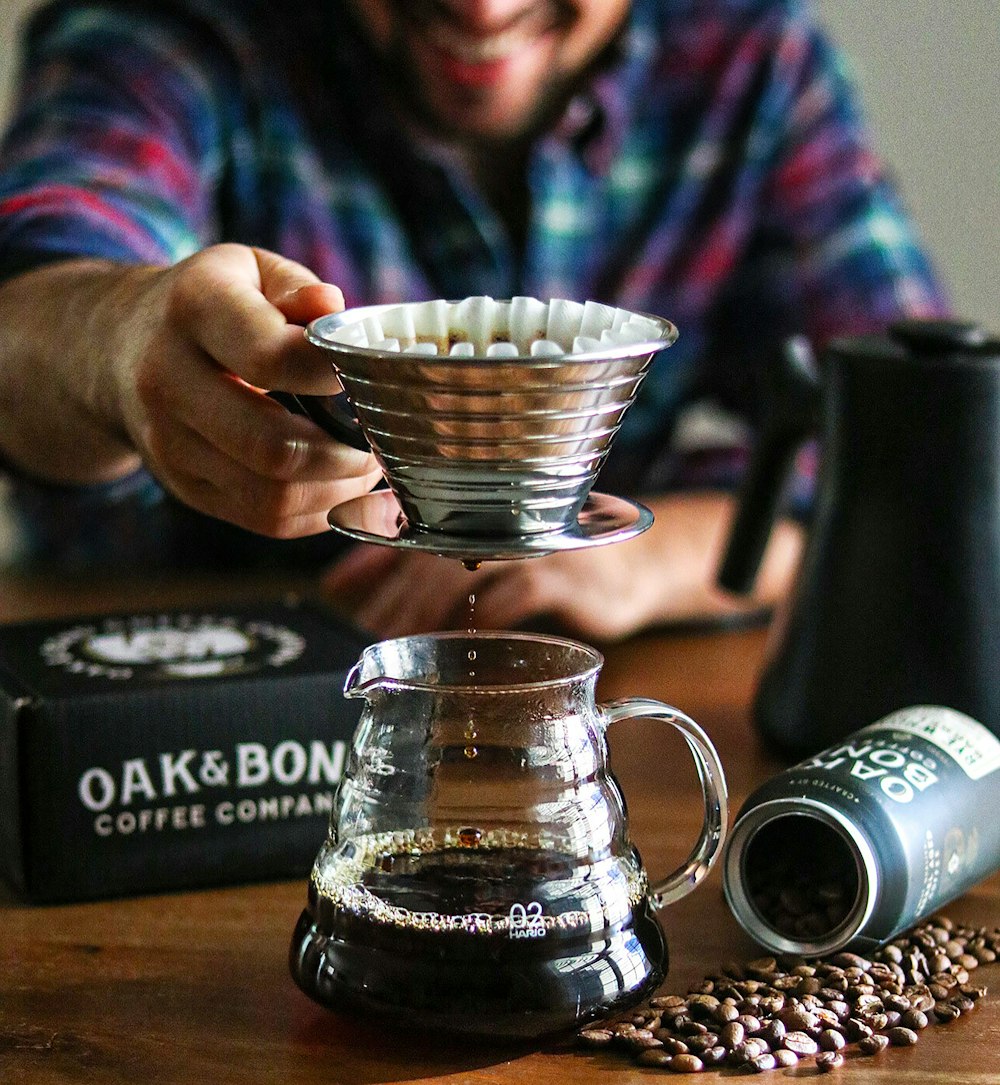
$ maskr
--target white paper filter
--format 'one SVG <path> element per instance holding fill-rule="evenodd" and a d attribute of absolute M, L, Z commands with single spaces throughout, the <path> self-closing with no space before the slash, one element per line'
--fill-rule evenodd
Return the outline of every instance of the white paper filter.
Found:
<path fill-rule="evenodd" d="M 516 297 L 508 301 L 497 301 L 487 296 L 472 296 L 457 302 L 437 300 L 404 304 L 347 324 L 331 333 L 331 340 L 350 346 L 431 356 L 445 354 L 455 357 L 537 357 L 580 353 L 659 340 L 663 331 L 656 321 L 623 309 L 592 301 L 583 303 L 559 298 L 547 302 L 531 297 Z"/>

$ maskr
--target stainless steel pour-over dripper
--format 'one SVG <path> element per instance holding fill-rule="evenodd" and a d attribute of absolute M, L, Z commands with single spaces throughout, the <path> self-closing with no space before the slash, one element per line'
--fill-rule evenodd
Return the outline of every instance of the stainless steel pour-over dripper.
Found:
<path fill-rule="evenodd" d="M 678 332 L 670 321 L 604 305 L 557 300 L 469 298 L 459 302 L 438 301 L 362 307 L 322 317 L 305 331 L 310 342 L 328 351 L 358 425 L 345 432 L 330 399 L 298 397 L 301 408 L 338 437 L 372 448 L 396 502 L 383 492 L 331 510 L 330 526 L 358 539 L 481 559 L 525 556 L 611 541 L 646 530 L 653 517 L 642 505 L 590 493 L 599 470 L 654 355 L 674 343 Z"/>

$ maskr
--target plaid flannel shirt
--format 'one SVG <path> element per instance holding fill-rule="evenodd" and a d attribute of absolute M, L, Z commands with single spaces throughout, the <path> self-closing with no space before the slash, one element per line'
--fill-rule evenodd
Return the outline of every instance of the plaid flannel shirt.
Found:
<path fill-rule="evenodd" d="M 670 317 L 681 329 L 679 343 L 658 357 L 622 427 L 601 477 L 600 489 L 636 493 L 687 486 L 732 485 L 743 456 L 684 450 L 673 438 L 684 405 L 707 399 L 753 423 L 759 418 L 759 375 L 788 335 L 801 332 L 819 346 L 833 336 L 881 330 L 899 315 L 943 315 L 947 304 L 883 164 L 871 148 L 842 59 L 802 0 L 636 0 L 619 40 L 533 149 L 527 169 L 532 211 L 524 244 L 517 247 L 449 150 L 402 124 L 343 2 L 175 0 L 155 3 L 63 1 L 32 22 L 15 118 L 0 152 L 0 276 L 75 254 L 167 266 L 216 241 L 236 241 L 278 250 L 343 288 L 348 305 L 476 294 L 590 298 Z M 182 509 L 145 472 L 102 488 L 49 487 L 12 472 L 29 554 L 79 562 L 176 562 L 185 554 L 203 561 L 314 559 L 329 547 L 325 536 L 299 544 L 257 539 Z"/>

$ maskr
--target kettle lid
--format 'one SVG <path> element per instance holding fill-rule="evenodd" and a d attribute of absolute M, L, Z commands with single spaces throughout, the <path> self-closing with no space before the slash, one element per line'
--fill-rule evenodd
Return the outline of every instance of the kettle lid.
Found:
<path fill-rule="evenodd" d="M 979 323 L 949 319 L 907 318 L 891 324 L 886 335 L 868 335 L 835 339 L 828 346 L 828 352 L 843 358 L 935 366 L 1000 365 L 1000 340 L 992 336 Z"/>

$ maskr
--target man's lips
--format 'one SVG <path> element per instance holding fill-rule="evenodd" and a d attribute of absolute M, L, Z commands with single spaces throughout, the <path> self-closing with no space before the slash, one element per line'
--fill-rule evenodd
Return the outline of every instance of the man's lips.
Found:
<path fill-rule="evenodd" d="M 447 76 L 457 82 L 477 85 L 493 82 L 503 77 L 509 65 L 528 51 L 537 47 L 552 29 L 551 24 L 525 16 L 509 27 L 490 33 L 474 32 L 441 20 L 431 20 L 420 27 L 421 36 L 438 61 Z"/>

